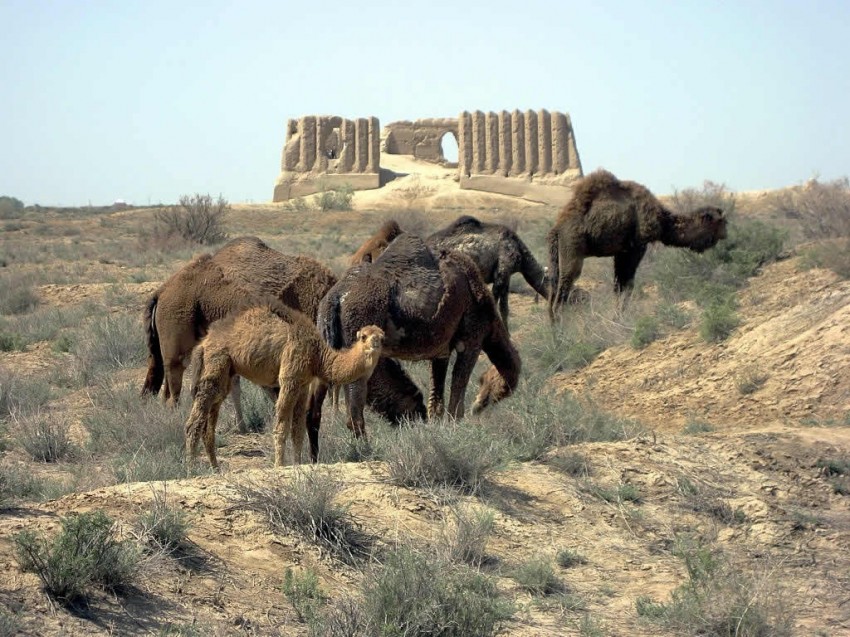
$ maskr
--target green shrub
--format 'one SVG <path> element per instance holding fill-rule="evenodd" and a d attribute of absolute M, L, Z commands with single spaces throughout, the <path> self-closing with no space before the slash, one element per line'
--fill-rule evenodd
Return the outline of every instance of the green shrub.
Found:
<path fill-rule="evenodd" d="M 480 566 L 486 559 L 486 550 L 494 525 L 494 517 L 492 512 L 486 510 L 455 507 L 451 511 L 451 520 L 444 524 L 440 537 L 439 545 L 450 561 L 466 563 L 475 566 Z"/>
<path fill-rule="evenodd" d="M 26 343 L 22 337 L 17 334 L 0 331 L 0 351 L 6 352 L 17 351 L 24 351 L 26 348 Z"/>
<path fill-rule="evenodd" d="M 10 219 L 20 217 L 24 210 L 24 204 L 20 199 L 10 196 L 4 195 L 0 197 L 0 219 Z"/>
<path fill-rule="evenodd" d="M 818 244 L 802 252 L 800 266 L 804 270 L 819 267 L 830 269 L 843 279 L 850 279 L 850 239 L 837 241 L 826 241 Z"/>
<path fill-rule="evenodd" d="M 295 610 L 299 620 L 306 623 L 315 622 L 318 616 L 318 612 L 325 603 L 327 598 L 320 589 L 318 578 L 315 572 L 309 569 L 303 570 L 296 574 L 291 568 L 287 568 L 284 574 L 284 580 L 282 586 L 282 591 Z"/>
<path fill-rule="evenodd" d="M 34 410 L 46 404 L 52 397 L 51 386 L 41 379 L 24 377 L 17 374 L 4 366 L 0 366 L 0 422 L 13 414 L 26 410 Z"/>
<path fill-rule="evenodd" d="M 48 498 L 58 491 L 56 486 L 34 475 L 30 467 L 19 466 L 3 463 L 0 467 L 0 508 L 7 506 L 15 500 L 42 500 Z"/>
<path fill-rule="evenodd" d="M 210 245 L 223 242 L 227 237 L 224 227 L 225 218 L 230 211 L 230 204 L 221 194 L 216 201 L 208 194 L 181 195 L 177 206 L 163 208 L 156 212 L 154 218 L 154 235 L 165 240 L 176 235 L 186 241 L 204 245 Z"/>
<path fill-rule="evenodd" d="M 354 191 L 352 186 L 346 184 L 342 186 L 331 188 L 323 188 L 321 192 L 315 196 L 316 206 L 322 211 L 347 211 L 352 209 L 352 202 Z"/>
<path fill-rule="evenodd" d="M 513 614 L 512 606 L 499 598 L 495 584 L 482 574 L 462 568 L 454 568 L 430 557 L 406 548 L 400 548 L 388 556 L 384 565 L 368 573 L 362 587 L 362 594 L 366 629 L 363 634 L 390 637 L 401 637 L 405 635 L 440 635 L 446 637 L 462 637 L 473 635 L 484 637 L 498 634 L 502 624 Z"/>
<path fill-rule="evenodd" d="M 167 500 L 167 492 L 164 488 L 161 492 L 154 491 L 150 509 L 138 516 L 135 524 L 137 536 L 154 550 L 161 553 L 171 554 L 185 545 L 190 524 L 186 512 L 169 504 Z"/>
<path fill-rule="evenodd" d="M 700 335 L 703 340 L 709 343 L 718 342 L 726 339 L 740 323 L 738 316 L 733 306 L 727 303 L 714 303 L 707 306 L 704 310 L 701 319 L 699 330 Z"/>
<path fill-rule="evenodd" d="M 687 422 L 683 428 L 682 433 L 690 435 L 695 435 L 703 433 L 709 433 L 714 432 L 716 428 L 711 424 L 705 421 L 695 420 L 692 419 Z"/>
<path fill-rule="evenodd" d="M 362 533 L 356 525 L 347 508 L 334 502 L 343 484 L 330 473 L 316 468 L 295 470 L 290 479 L 279 479 L 262 483 L 244 482 L 235 485 L 239 496 L 236 506 L 263 514 L 271 528 L 280 532 L 295 531 L 307 540 L 327 549 L 336 556 L 350 563 L 367 556 L 371 547 L 371 539 Z"/>
<path fill-rule="evenodd" d="M 401 486 L 431 488 L 443 486 L 453 488 L 466 493 L 476 493 L 489 475 L 503 465 L 508 456 L 500 441 L 489 436 L 483 436 L 477 428 L 463 421 L 444 420 L 399 429 L 397 441 L 385 450 L 384 455 L 390 479 L 393 483 Z"/>
<path fill-rule="evenodd" d="M 636 349 L 642 349 L 659 338 L 660 334 L 658 320 L 654 317 L 650 316 L 642 316 L 636 321 L 631 339 L 631 346 Z"/>
<path fill-rule="evenodd" d="M 0 613 L 0 637 L 13 637 L 22 634 L 21 629 L 21 623 L 18 615 L 2 610 Z"/>
<path fill-rule="evenodd" d="M 549 560 L 540 557 L 524 562 L 513 569 L 511 576 L 519 585 L 522 589 L 534 595 L 544 596 L 555 594 L 563 590 L 564 586 L 555 573 Z"/>
<path fill-rule="evenodd" d="M 570 568 L 576 565 L 587 563 L 587 559 L 582 555 L 576 551 L 571 549 L 561 549 L 556 556 L 556 561 L 558 565 L 564 568 Z"/>
<path fill-rule="evenodd" d="M 735 375 L 735 385 L 741 395 L 748 395 L 753 393 L 762 387 L 768 379 L 768 375 L 755 365 L 748 365 L 742 369 L 739 373 Z"/>
<path fill-rule="evenodd" d="M 239 433 L 258 433 L 264 431 L 267 423 L 271 422 L 274 416 L 275 406 L 265 391 L 252 383 L 242 382 L 241 387 L 241 400 L 244 422 L 244 428 Z"/>
<path fill-rule="evenodd" d="M 61 522 L 62 530 L 51 542 L 44 536 L 27 530 L 14 535 L 16 558 L 23 571 L 37 573 L 47 593 L 62 604 L 73 605 L 85 598 L 87 589 L 93 586 L 100 586 L 112 592 L 121 592 L 133 580 L 139 557 L 138 551 L 129 543 L 114 539 L 114 522 L 101 511 L 63 518 Z"/>
<path fill-rule="evenodd" d="M 17 315 L 29 313 L 37 307 L 40 302 L 30 275 L 10 274 L 0 276 L 0 315 Z"/>
<path fill-rule="evenodd" d="M 680 540 L 674 553 L 684 560 L 689 579 L 671 593 L 671 601 L 661 604 L 644 595 L 637 599 L 636 608 L 638 614 L 651 621 L 656 621 L 677 632 L 714 637 L 728 637 L 733 635 L 743 637 L 790 636 L 794 623 L 790 612 L 774 582 L 755 582 L 744 572 L 734 567 L 720 554 L 689 540 Z"/>

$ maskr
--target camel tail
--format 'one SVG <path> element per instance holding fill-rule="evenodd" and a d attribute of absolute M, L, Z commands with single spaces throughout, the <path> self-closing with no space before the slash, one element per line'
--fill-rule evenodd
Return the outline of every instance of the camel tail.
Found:
<path fill-rule="evenodd" d="M 547 278 L 543 269 L 526 245 L 519 237 L 516 237 L 517 241 L 517 246 L 522 258 L 522 266 L 521 273 L 529 285 L 538 293 L 548 300 L 550 282 Z"/>
<path fill-rule="evenodd" d="M 161 351 L 159 337 L 156 327 L 156 311 L 158 303 L 158 294 L 154 294 L 147 303 L 144 313 L 143 320 L 148 350 L 148 370 L 141 393 L 143 395 L 158 395 L 164 379 L 164 362 Z"/>
<path fill-rule="evenodd" d="M 329 294 L 322 301 L 320 305 L 317 319 L 318 327 L 322 337 L 329 346 L 335 349 L 342 349 L 344 345 L 341 318 L 341 311 L 340 296 L 336 294 Z"/>

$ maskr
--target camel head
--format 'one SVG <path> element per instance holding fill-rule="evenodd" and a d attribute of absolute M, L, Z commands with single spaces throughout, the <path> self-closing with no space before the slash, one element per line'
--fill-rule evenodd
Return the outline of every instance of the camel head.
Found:
<path fill-rule="evenodd" d="M 479 382 L 479 389 L 472 407 L 472 414 L 478 414 L 489 406 L 505 398 L 511 394 L 512 390 L 495 366 L 490 366 L 481 376 Z"/>
<path fill-rule="evenodd" d="M 355 346 L 365 353 L 373 365 L 377 363 L 381 353 L 385 336 L 384 331 L 379 327 L 375 325 L 368 325 L 358 330 L 355 339 Z"/>
<path fill-rule="evenodd" d="M 689 221 L 681 230 L 687 239 L 686 244 L 689 249 L 701 253 L 715 245 L 719 241 L 727 237 L 727 220 L 722 209 L 712 206 L 705 206 L 694 211 L 687 217 Z"/>

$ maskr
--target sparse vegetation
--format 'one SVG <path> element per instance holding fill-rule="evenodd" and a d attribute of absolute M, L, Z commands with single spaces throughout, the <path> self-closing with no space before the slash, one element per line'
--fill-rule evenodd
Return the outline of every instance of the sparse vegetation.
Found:
<path fill-rule="evenodd" d="M 631 339 L 631 344 L 634 349 L 642 349 L 657 339 L 660 333 L 657 319 L 652 316 L 641 316 L 635 323 L 634 330 Z"/>
<path fill-rule="evenodd" d="M 762 387 L 768 379 L 768 375 L 756 365 L 748 365 L 739 372 L 735 377 L 735 385 L 741 395 L 748 395 L 753 393 Z"/>
<path fill-rule="evenodd" d="M 152 490 L 152 500 L 150 508 L 137 517 L 135 525 L 137 537 L 154 552 L 166 554 L 171 554 L 185 545 L 190 524 L 187 514 L 183 510 L 172 505 L 167 498 L 167 486 L 161 491 Z"/>
<path fill-rule="evenodd" d="M 4 195 L 0 197 L 0 219 L 12 219 L 21 216 L 24 210 L 24 204 L 20 199 L 10 196 Z"/>
<path fill-rule="evenodd" d="M 177 236 L 185 241 L 203 245 L 211 245 L 223 242 L 227 237 L 225 230 L 225 220 L 231 208 L 228 202 L 221 194 L 216 201 L 210 194 L 197 194 L 181 196 L 177 205 L 163 208 L 156 212 L 154 219 L 154 236 L 165 243 Z"/>
<path fill-rule="evenodd" d="M 804 185 L 776 192 L 770 196 L 770 206 L 784 217 L 798 220 L 804 236 L 809 239 L 827 239 L 839 237 L 850 237 L 850 179 L 844 177 L 839 179 L 823 182 L 816 178 L 807 181 Z"/>
<path fill-rule="evenodd" d="M 40 462 L 51 463 L 64 459 L 72 455 L 75 450 L 69 435 L 70 423 L 66 415 L 52 410 L 27 409 L 12 414 L 12 425 L 14 438 L 29 455 L 33 459 Z"/>
<path fill-rule="evenodd" d="M 130 584 L 135 573 L 139 555 L 135 547 L 125 541 L 115 539 L 114 521 L 100 511 L 66 517 L 61 520 L 61 532 L 52 540 L 28 530 L 18 533 L 13 537 L 18 562 L 22 570 L 36 573 L 42 581 L 45 591 L 60 603 L 72 606 L 83 600 L 91 586 L 98 586 L 113 592 L 120 592 Z"/>
<path fill-rule="evenodd" d="M 299 620 L 306 623 L 312 623 L 316 621 L 319 611 L 328 598 L 320 590 L 318 578 L 315 572 L 309 569 L 305 569 L 297 573 L 289 568 L 285 571 L 282 591 L 295 610 Z"/>
<path fill-rule="evenodd" d="M 558 565 L 564 568 L 570 568 L 574 566 L 587 563 L 587 559 L 583 555 L 572 549 L 561 549 L 556 556 L 556 561 Z"/>
<path fill-rule="evenodd" d="M 235 485 L 239 494 L 238 507 L 260 513 L 265 517 L 270 527 L 279 532 L 296 532 L 305 539 L 320 546 L 342 560 L 350 562 L 368 556 L 371 546 L 371 539 L 360 531 L 346 507 L 337 503 L 336 498 L 343 485 L 332 473 L 319 469 L 302 469 L 294 471 L 290 479 L 280 479 L 272 483 L 259 484 L 246 481 Z"/>
<path fill-rule="evenodd" d="M 32 276 L 27 274 L 2 274 L 0 278 L 0 315 L 19 315 L 29 313 L 37 307 L 40 301 L 39 297 L 35 290 Z"/>
<path fill-rule="evenodd" d="M 683 428 L 682 433 L 689 435 L 695 435 L 714 432 L 716 428 L 711 423 L 696 419 L 690 419 Z"/>
<path fill-rule="evenodd" d="M 564 585 L 555 573 L 549 560 L 543 557 L 537 557 L 520 564 L 512 570 L 511 576 L 522 589 L 534 595 L 543 596 L 556 594 L 564 590 Z"/>
<path fill-rule="evenodd" d="M 438 545 L 445 553 L 448 560 L 478 566 L 485 562 L 487 545 L 494 526 L 494 517 L 491 511 L 472 508 L 452 507 L 449 519 L 445 521 L 439 540 Z"/>

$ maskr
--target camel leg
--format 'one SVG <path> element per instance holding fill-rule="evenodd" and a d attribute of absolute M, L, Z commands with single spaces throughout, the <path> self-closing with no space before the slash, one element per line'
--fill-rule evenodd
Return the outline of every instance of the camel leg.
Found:
<path fill-rule="evenodd" d="M 633 289 L 636 272 L 639 265 L 646 251 L 646 246 L 638 246 L 628 251 L 619 253 L 614 256 L 615 282 L 615 291 L 619 294 L 624 294 L 629 295 Z"/>
<path fill-rule="evenodd" d="M 166 386 L 164 396 L 164 400 L 168 406 L 173 407 L 177 405 L 182 388 L 183 375 L 185 371 L 185 367 L 183 357 L 172 357 L 166 362 L 165 367 Z"/>
<path fill-rule="evenodd" d="M 449 414 L 455 418 L 463 418 L 464 414 L 464 401 L 466 388 L 478 358 L 480 351 L 480 347 L 468 347 L 464 352 L 458 352 L 453 368 L 449 404 Z"/>
<path fill-rule="evenodd" d="M 311 461 L 315 464 L 318 460 L 319 444 L 319 433 L 321 424 L 322 410 L 323 403 L 328 391 L 328 386 L 323 383 L 319 383 L 312 392 L 310 392 L 307 410 L 306 421 L 307 432 L 310 446 Z"/>
<path fill-rule="evenodd" d="M 284 456 L 286 441 L 292 429 L 294 410 L 299 397 L 299 386 L 295 381 L 281 378 L 280 387 L 275 413 L 274 442 L 275 457 L 274 464 L 278 467 L 285 465 Z"/>
<path fill-rule="evenodd" d="M 565 302 L 567 302 L 575 281 L 581 275 L 583 264 L 583 259 L 574 255 L 569 251 L 571 255 L 568 259 L 563 256 L 561 257 L 559 278 L 556 285 L 554 285 L 551 291 L 550 306 L 550 318 L 554 318 L 555 311 L 559 309 Z"/>
<path fill-rule="evenodd" d="M 346 400 L 349 413 L 349 419 L 348 426 L 357 438 L 366 438 L 364 409 L 365 408 L 367 393 L 367 380 L 362 379 L 345 386 Z"/>
<path fill-rule="evenodd" d="M 247 433 L 247 427 L 244 418 L 244 414 L 242 409 L 241 396 L 241 384 L 239 376 L 234 376 L 231 386 L 230 396 L 234 407 L 237 431 L 240 433 Z"/>
<path fill-rule="evenodd" d="M 444 403 L 445 383 L 449 362 L 449 358 L 437 358 L 431 360 L 431 388 L 428 403 L 428 415 L 429 419 L 440 418 L 444 413 Z"/>
<path fill-rule="evenodd" d="M 309 400 L 310 391 L 309 386 L 304 388 L 299 393 L 294 405 L 291 430 L 293 446 L 293 464 L 301 464 L 304 436 L 307 429 L 307 407 Z"/>
<path fill-rule="evenodd" d="M 185 425 L 186 449 L 186 457 L 188 461 L 193 461 L 197 454 L 198 447 L 202 437 L 212 467 L 217 469 L 218 465 L 215 448 L 215 429 L 218 415 L 221 405 L 229 390 L 230 374 L 229 366 L 226 361 L 208 361 L 205 371 L 198 384 L 196 393 L 190 414 Z"/>
<path fill-rule="evenodd" d="M 507 329 L 508 325 L 509 303 L 509 291 L 511 273 L 500 269 L 495 272 L 492 290 L 494 298 L 497 302 L 502 319 Z"/>

